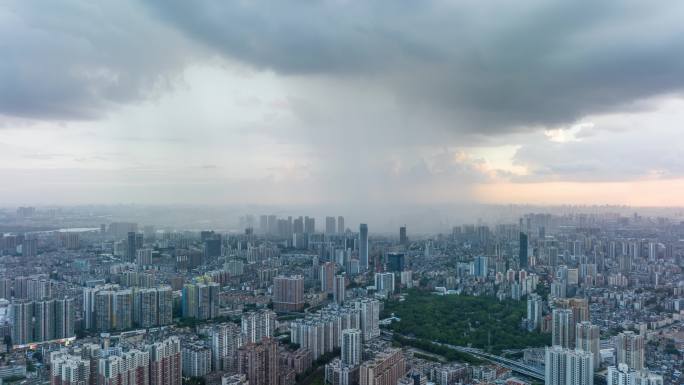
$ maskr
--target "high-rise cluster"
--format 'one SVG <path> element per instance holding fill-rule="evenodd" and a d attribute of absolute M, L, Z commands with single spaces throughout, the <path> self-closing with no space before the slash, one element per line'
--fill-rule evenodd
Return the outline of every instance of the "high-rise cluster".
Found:
<path fill-rule="evenodd" d="M 130 289 L 122 289 L 115 285 L 106 285 L 83 289 L 83 311 L 84 327 L 91 330 L 106 331 L 125 330 L 135 327 L 152 327 L 171 324 L 173 317 L 173 294 L 170 286 L 161 286 L 156 288 Z"/>
<path fill-rule="evenodd" d="M 10 304 L 11 340 L 14 345 L 24 345 L 33 342 L 39 342 L 69 338 L 74 336 L 74 301 L 71 297 L 70 298 L 57 299 L 38 301 L 16 301 Z"/>

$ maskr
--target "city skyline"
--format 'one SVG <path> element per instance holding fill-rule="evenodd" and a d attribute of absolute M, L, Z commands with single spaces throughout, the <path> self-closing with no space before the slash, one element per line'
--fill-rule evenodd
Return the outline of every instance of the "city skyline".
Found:
<path fill-rule="evenodd" d="M 54 7 L 12 0 L 0 6 L 0 42 L 5 60 L 0 68 L 0 174 L 6 182 L 0 186 L 0 201 L 10 204 L 266 204 L 271 205 L 376 203 L 381 204 L 614 204 L 644 206 L 684 206 L 684 144 L 679 135 L 683 109 L 682 48 L 681 4 L 627 2 L 551 4 L 535 1 L 450 4 L 434 1 L 419 4 L 323 2 L 312 6 L 288 1 L 279 5 L 227 3 L 206 0 L 197 4 L 124 1 L 93 4 L 73 1 Z"/>

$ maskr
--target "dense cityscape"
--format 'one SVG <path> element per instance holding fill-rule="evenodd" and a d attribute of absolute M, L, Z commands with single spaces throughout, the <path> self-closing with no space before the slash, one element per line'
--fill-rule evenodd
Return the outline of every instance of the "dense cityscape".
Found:
<path fill-rule="evenodd" d="M 398 227 L 394 233 L 374 230 L 371 224 L 347 222 L 344 216 L 317 217 L 246 214 L 229 221 L 231 229 L 196 229 L 168 226 L 152 217 L 135 222 L 116 219 L 116 208 L 19 207 L 0 211 L 0 330 L 3 341 L 0 358 L 0 377 L 4 384 L 101 385 L 193 384 L 256 385 L 453 385 L 461 384 L 634 385 L 680 384 L 684 349 L 684 223 L 676 215 L 654 217 L 605 211 L 593 213 L 570 207 L 550 213 L 530 213 L 498 223 L 463 223 L 437 234 L 412 234 L 410 225 Z"/>

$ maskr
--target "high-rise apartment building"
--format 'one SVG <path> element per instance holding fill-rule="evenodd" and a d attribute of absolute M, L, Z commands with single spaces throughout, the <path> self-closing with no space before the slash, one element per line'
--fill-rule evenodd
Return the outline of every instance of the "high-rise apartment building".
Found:
<path fill-rule="evenodd" d="M 572 310 L 568 309 L 554 309 L 552 313 L 552 346 L 559 346 L 565 348 L 574 348 L 575 344 L 575 322 Z"/>
<path fill-rule="evenodd" d="M 359 229 L 359 247 L 358 245 L 359 253 L 359 257 L 360 269 L 363 271 L 367 271 L 369 266 L 369 253 L 368 246 L 369 248 L 368 237 L 368 228 L 367 224 L 361 223 Z"/>
<path fill-rule="evenodd" d="M 644 368 L 644 351 L 645 347 L 644 342 L 644 337 L 631 331 L 624 331 L 626 332 L 619 333 L 616 339 L 617 364 L 626 364 L 630 369 L 641 370 Z"/>
<path fill-rule="evenodd" d="M 91 374 L 91 368 L 90 361 L 78 356 L 62 353 L 51 355 L 50 364 L 50 385 L 83 385 L 90 384 Z"/>
<path fill-rule="evenodd" d="M 398 380 L 404 376 L 406 372 L 406 365 L 405 358 L 401 349 L 392 348 L 387 351 L 377 354 L 373 359 L 363 362 L 359 369 L 359 385 L 390 385 L 397 384 Z"/>
<path fill-rule="evenodd" d="M 320 274 L 319 274 L 321 285 L 321 291 L 325 293 L 332 294 L 334 290 L 335 262 L 324 262 L 320 267 Z"/>
<path fill-rule="evenodd" d="M 273 279 L 273 307 L 275 311 L 299 311 L 303 309 L 304 305 L 304 278 L 300 275 L 293 276 L 278 276 Z"/>
<path fill-rule="evenodd" d="M 250 385 L 278 385 L 278 368 L 279 360 L 276 340 L 270 339 L 265 339 L 258 343 L 252 343 L 246 344 L 238 349 L 237 359 L 238 373 L 246 375 Z"/>
<path fill-rule="evenodd" d="M 488 257 L 484 256 L 478 256 L 474 258 L 473 265 L 473 271 L 475 276 L 481 278 L 487 278 L 488 272 Z M 522 285 L 522 280 L 521 283 Z"/>
<path fill-rule="evenodd" d="M 118 384 L 141 385 L 146 385 L 150 383 L 150 356 L 149 352 L 143 350 L 133 349 L 125 352 L 116 352 L 119 354 L 108 354 L 99 359 L 97 373 L 97 384 Z"/>
<path fill-rule="evenodd" d="M 376 273 L 374 277 L 375 279 L 375 288 L 377 293 L 387 296 L 393 294 L 395 289 L 395 278 L 394 273 Z"/>
<path fill-rule="evenodd" d="M 594 369 L 598 369 L 601 361 L 599 349 L 600 335 L 600 331 L 598 326 L 592 324 L 588 321 L 584 321 L 576 324 L 576 348 L 580 350 L 591 352 L 593 355 L 593 361 Z"/>
<path fill-rule="evenodd" d="M 11 303 L 9 307 L 9 317 L 11 325 L 11 335 L 13 344 L 18 345 L 24 345 L 33 342 L 42 342 L 73 337 L 75 335 L 74 330 L 74 301 L 70 298 L 36 301 L 16 301 Z"/>
<path fill-rule="evenodd" d="M 256 311 L 244 313 L 243 312 L 241 320 L 241 328 L 244 343 L 255 343 L 260 341 L 265 338 L 273 337 L 275 331 L 276 315 L 273 311 L 266 309 Z"/>
<path fill-rule="evenodd" d="M 616 366 L 612 366 L 608 368 L 607 377 L 607 385 L 663 385 L 663 376 L 652 373 L 647 370 L 638 371 L 630 368 L 625 364 L 619 364 Z"/>
<path fill-rule="evenodd" d="M 341 354 L 341 360 L 343 365 L 350 366 L 356 366 L 360 364 L 362 356 L 362 346 L 361 342 L 362 338 L 360 329 L 347 329 L 342 331 Z"/>
<path fill-rule="evenodd" d="M 6 278 L 2 277 L 1 279 L 0 277 L 0 299 L 5 299 L 10 300 L 12 297 L 12 281 L 10 278 Z"/>
<path fill-rule="evenodd" d="M 125 290 L 120 290 L 113 293 L 111 305 L 112 307 L 111 315 L 112 315 L 111 321 L 112 321 L 110 328 L 113 330 L 124 330 L 132 328 L 133 324 L 133 292 L 130 288 Z"/>
<path fill-rule="evenodd" d="M 23 240 L 21 248 L 22 253 L 22 257 L 33 257 L 37 256 L 38 244 L 37 239 L 32 237 L 28 237 Z"/>
<path fill-rule="evenodd" d="M 149 385 L 182 385 L 182 356 L 180 340 L 174 336 L 163 341 L 157 342 L 147 346 L 147 351 L 149 352 L 150 366 Z"/>
<path fill-rule="evenodd" d="M 588 302 L 586 298 L 556 298 L 554 302 L 554 308 L 570 309 L 573 313 L 575 322 L 590 321 L 589 307 Z M 565 269 L 567 273 L 570 269 Z"/>
<path fill-rule="evenodd" d="M 127 245 L 126 260 L 129 262 L 134 262 L 137 255 L 137 253 L 136 232 L 128 232 L 127 236 L 127 240 L 126 247 Z"/>
<path fill-rule="evenodd" d="M 172 323 L 173 313 L 173 294 L 170 286 L 160 286 L 155 288 L 129 289 L 122 290 L 116 285 L 105 285 L 92 288 L 84 288 L 83 295 L 83 327 L 88 330 L 95 329 L 101 331 L 124 330 L 133 327 L 155 327 Z"/>
<path fill-rule="evenodd" d="M 204 320 L 215 318 L 219 315 L 220 301 L 219 293 L 220 291 L 220 285 L 214 282 L 202 283 L 198 282 L 194 283 L 185 284 L 182 291 L 182 311 L 183 317 Z"/>
<path fill-rule="evenodd" d="M 325 218 L 325 234 L 328 235 L 332 235 L 336 233 L 336 222 L 335 217 L 331 217 L 329 216 Z"/>
<path fill-rule="evenodd" d="M 360 299 L 353 302 L 353 307 L 360 311 L 360 327 L 364 342 L 380 336 L 379 321 L 380 302 L 374 299 L 364 298 L 365 299 Z"/>
<path fill-rule="evenodd" d="M 528 295 L 527 302 L 527 318 L 526 316 L 527 326 L 528 330 L 530 331 L 539 329 L 541 325 L 542 313 L 542 306 L 543 302 L 542 297 L 535 293 L 531 293 L 533 294 Z"/>
<path fill-rule="evenodd" d="M 19 301 L 11 303 L 10 308 L 11 332 L 12 343 L 15 345 L 23 345 L 33 341 L 33 333 L 31 324 L 33 316 L 33 303 L 26 301 Z"/>
<path fill-rule="evenodd" d="M 523 269 L 528 266 L 528 236 L 525 232 L 520 232 L 519 241 L 519 268 Z"/>
<path fill-rule="evenodd" d="M 200 344 L 192 344 L 188 343 L 183 345 L 182 350 L 182 374 L 186 377 L 201 377 L 211 373 L 212 367 L 211 350 Z"/>
<path fill-rule="evenodd" d="M 236 360 L 238 348 L 243 345 L 243 336 L 241 332 L 241 328 L 233 323 L 223 323 L 215 326 L 211 332 L 212 364 L 213 371 L 224 371 L 235 372 L 237 369 L 237 360 Z"/>
<path fill-rule="evenodd" d="M 351 307 L 337 307 L 336 305 L 321 309 L 320 311 L 314 314 L 309 314 L 306 318 L 296 320 L 291 322 L 290 327 L 291 332 L 290 341 L 297 344 L 303 349 L 310 351 L 312 360 L 316 360 L 326 353 L 330 353 L 340 346 L 342 331 L 346 329 L 356 329 L 360 327 L 360 311 Z"/>
<path fill-rule="evenodd" d="M 547 347 L 545 353 L 545 385 L 593 385 L 594 379 L 593 354 L 589 352 L 578 350 L 567 349 L 560 346 L 554 346 L 552 347 Z"/>
<path fill-rule="evenodd" d="M 346 279 L 345 275 L 341 274 L 334 277 L 333 292 L 333 298 L 334 302 L 340 305 L 344 303 L 345 298 L 346 294 Z"/>
<path fill-rule="evenodd" d="M 304 233 L 311 234 L 315 233 L 315 218 L 306 216 L 304 219 Z"/>

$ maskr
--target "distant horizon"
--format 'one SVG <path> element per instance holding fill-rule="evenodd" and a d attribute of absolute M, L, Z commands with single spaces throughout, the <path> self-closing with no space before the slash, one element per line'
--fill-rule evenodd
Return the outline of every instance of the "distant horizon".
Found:
<path fill-rule="evenodd" d="M 370 234 L 396 234 L 400 226 L 407 226 L 409 234 L 420 234 L 425 235 L 448 232 L 455 226 L 471 224 L 482 224 L 492 226 L 499 224 L 517 224 L 519 219 L 528 214 L 547 214 L 558 216 L 577 214 L 596 215 L 618 215 L 628 218 L 635 214 L 647 218 L 668 218 L 676 223 L 684 219 L 684 208 L 670 207 L 637 207 L 604 205 L 596 206 L 576 205 L 554 206 L 532 205 L 457 204 L 409 206 L 375 205 L 362 208 L 348 208 L 325 205 L 271 206 L 247 205 L 171 205 L 122 204 L 116 205 L 34 206 L 37 210 L 64 209 L 66 215 L 71 210 L 81 215 L 74 218 L 76 226 L 98 226 L 103 223 L 120 222 L 135 222 L 141 225 L 152 225 L 168 228 L 188 230 L 212 230 L 242 232 L 246 227 L 245 221 L 247 216 L 252 216 L 253 228 L 258 228 L 260 215 L 275 215 L 280 218 L 307 216 L 315 218 L 317 232 L 323 232 L 325 228 L 324 218 L 328 216 L 345 217 L 345 227 L 357 232 L 360 223 L 368 224 Z M 18 207 L 28 207 L 24 206 L 0 207 L 0 213 L 13 217 Z"/>

